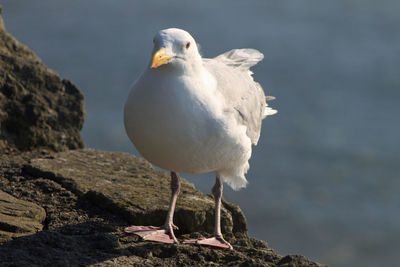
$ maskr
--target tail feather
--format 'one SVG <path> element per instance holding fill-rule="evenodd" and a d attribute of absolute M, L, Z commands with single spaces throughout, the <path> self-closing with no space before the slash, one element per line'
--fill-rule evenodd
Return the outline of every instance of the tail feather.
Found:
<path fill-rule="evenodd" d="M 264 117 L 276 114 L 278 111 L 270 107 L 266 104 L 263 115 Z"/>
<path fill-rule="evenodd" d="M 267 102 L 265 105 L 264 113 L 263 114 L 263 118 L 265 118 L 267 116 L 273 115 L 277 113 L 278 111 L 268 106 Z M 266 101 L 266 102 L 274 100 L 276 98 L 273 96 L 267 96 L 265 97 Z"/>

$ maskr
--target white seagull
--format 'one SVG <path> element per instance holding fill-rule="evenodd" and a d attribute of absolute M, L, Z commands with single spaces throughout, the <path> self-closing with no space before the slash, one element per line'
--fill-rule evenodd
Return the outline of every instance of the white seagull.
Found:
<path fill-rule="evenodd" d="M 211 59 L 202 58 L 194 39 L 189 33 L 181 29 L 169 28 L 158 32 L 154 38 L 154 47 L 149 65 L 134 84 L 125 105 L 124 112 L 124 121 L 127 134 L 141 155 L 156 166 L 171 171 L 171 182 L 172 196 L 165 223 L 162 227 L 148 226 L 132 226 L 125 228 L 125 232 L 137 234 L 146 240 L 168 243 L 179 243 L 174 234 L 173 214 L 180 189 L 179 172 L 197 174 L 211 172 L 216 172 L 216 182 L 211 191 L 215 201 L 215 216 L 214 237 L 198 240 L 190 240 L 183 243 L 198 244 L 211 247 L 232 249 L 231 245 L 223 239 L 220 226 L 220 210 L 223 186 L 221 181 L 225 182 L 235 190 L 245 187 L 247 183 L 245 175 L 249 167 L 252 145 L 256 145 L 260 135 L 262 119 L 277 112 L 266 105 L 266 98 L 260 84 L 252 80 L 252 72 L 248 69 L 263 59 L 263 54 L 253 49 L 234 49 Z"/>

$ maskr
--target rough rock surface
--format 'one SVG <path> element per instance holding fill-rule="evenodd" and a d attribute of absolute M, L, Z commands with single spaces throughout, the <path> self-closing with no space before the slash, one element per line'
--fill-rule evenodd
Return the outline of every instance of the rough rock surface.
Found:
<path fill-rule="evenodd" d="M 19 200 L 8 194 L 0 190 L 0 243 L 11 240 L 12 238 L 36 233 L 42 230 L 43 226 L 42 223 L 46 217 L 46 214 L 43 208 L 31 202 Z"/>
<path fill-rule="evenodd" d="M 23 151 L 35 147 L 47 147 L 57 151 L 84 147 L 80 133 L 84 119 L 84 105 L 83 96 L 76 86 L 67 80 L 61 79 L 57 73 L 47 68 L 31 50 L 14 39 L 11 35 L 6 32 L 1 16 L 0 19 L 0 147 L 12 145 Z"/>
<path fill-rule="evenodd" d="M 59 153 L 50 158 L 32 160 L 30 164 L 25 167 L 26 172 L 37 177 L 47 177 L 52 179 L 79 196 L 85 196 L 102 207 L 121 214 L 134 225 L 162 225 L 166 216 L 170 199 L 170 176 L 166 173 L 156 170 L 145 160 L 126 153 L 108 152 L 85 149 Z M 212 197 L 203 194 L 195 189 L 194 185 L 182 179 L 181 193 L 178 199 L 174 219 L 175 223 L 183 234 L 199 231 L 212 233 L 214 222 L 214 201 Z M 224 201 L 221 213 L 222 233 L 247 233 L 247 228 L 244 216 L 240 209 L 233 204 Z"/>
<path fill-rule="evenodd" d="M 132 223 L 146 223 L 159 224 L 163 222 L 170 192 L 168 183 L 170 175 L 156 170 L 143 160 L 124 153 L 82 150 L 54 153 L 45 150 L 20 153 L 14 150 L 5 150 L 0 156 L 0 188 L 17 198 L 31 201 L 43 207 L 47 214 L 43 231 L 29 236 L 20 237 L 0 245 L 0 266 L 62 265 L 129 266 L 322 266 L 308 260 L 302 256 L 292 255 L 283 257 L 270 248 L 266 242 L 247 237 L 245 219 L 237 206 L 224 202 L 224 223 L 231 223 L 230 227 L 225 228 L 225 237 L 233 245 L 234 250 L 218 250 L 182 244 L 170 245 L 142 241 L 138 236 L 123 233 L 123 228 Z M 175 221 L 183 229 L 175 233 L 180 240 L 210 235 L 210 228 L 199 225 L 203 217 L 194 215 L 191 210 L 197 208 L 199 213 L 207 214 L 212 204 L 210 196 L 200 193 L 188 181 L 183 181 L 183 192 L 177 203 L 177 217 Z M 186 207 L 193 216 L 184 215 Z M 127 188 L 137 194 L 127 192 Z M 197 197 L 191 199 L 190 194 Z"/>

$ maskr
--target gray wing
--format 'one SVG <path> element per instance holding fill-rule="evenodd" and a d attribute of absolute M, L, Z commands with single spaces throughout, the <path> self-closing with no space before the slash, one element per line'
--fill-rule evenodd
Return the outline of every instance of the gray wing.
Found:
<path fill-rule="evenodd" d="M 218 56 L 212 59 L 204 59 L 204 66 L 215 78 L 217 82 L 217 87 L 224 97 L 231 112 L 233 112 L 239 124 L 245 125 L 247 129 L 246 133 L 249 137 L 254 145 L 256 145 L 260 135 L 262 119 L 266 116 L 277 112 L 266 105 L 266 98 L 263 90 L 259 83 L 255 82 L 252 77 L 249 68 L 258 62 L 263 59 L 263 54 L 256 50 L 252 49 L 234 49 Z"/>

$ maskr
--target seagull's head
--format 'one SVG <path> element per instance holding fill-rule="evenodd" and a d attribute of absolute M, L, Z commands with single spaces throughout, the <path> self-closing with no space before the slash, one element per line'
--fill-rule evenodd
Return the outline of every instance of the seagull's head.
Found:
<path fill-rule="evenodd" d="M 198 48 L 194 39 L 189 33 L 181 29 L 174 28 L 170 28 L 159 31 L 153 39 L 154 45 L 151 62 L 150 63 L 150 68 L 159 70 L 168 69 L 184 70 L 195 66 L 201 63 L 201 57 L 198 51 Z"/>

